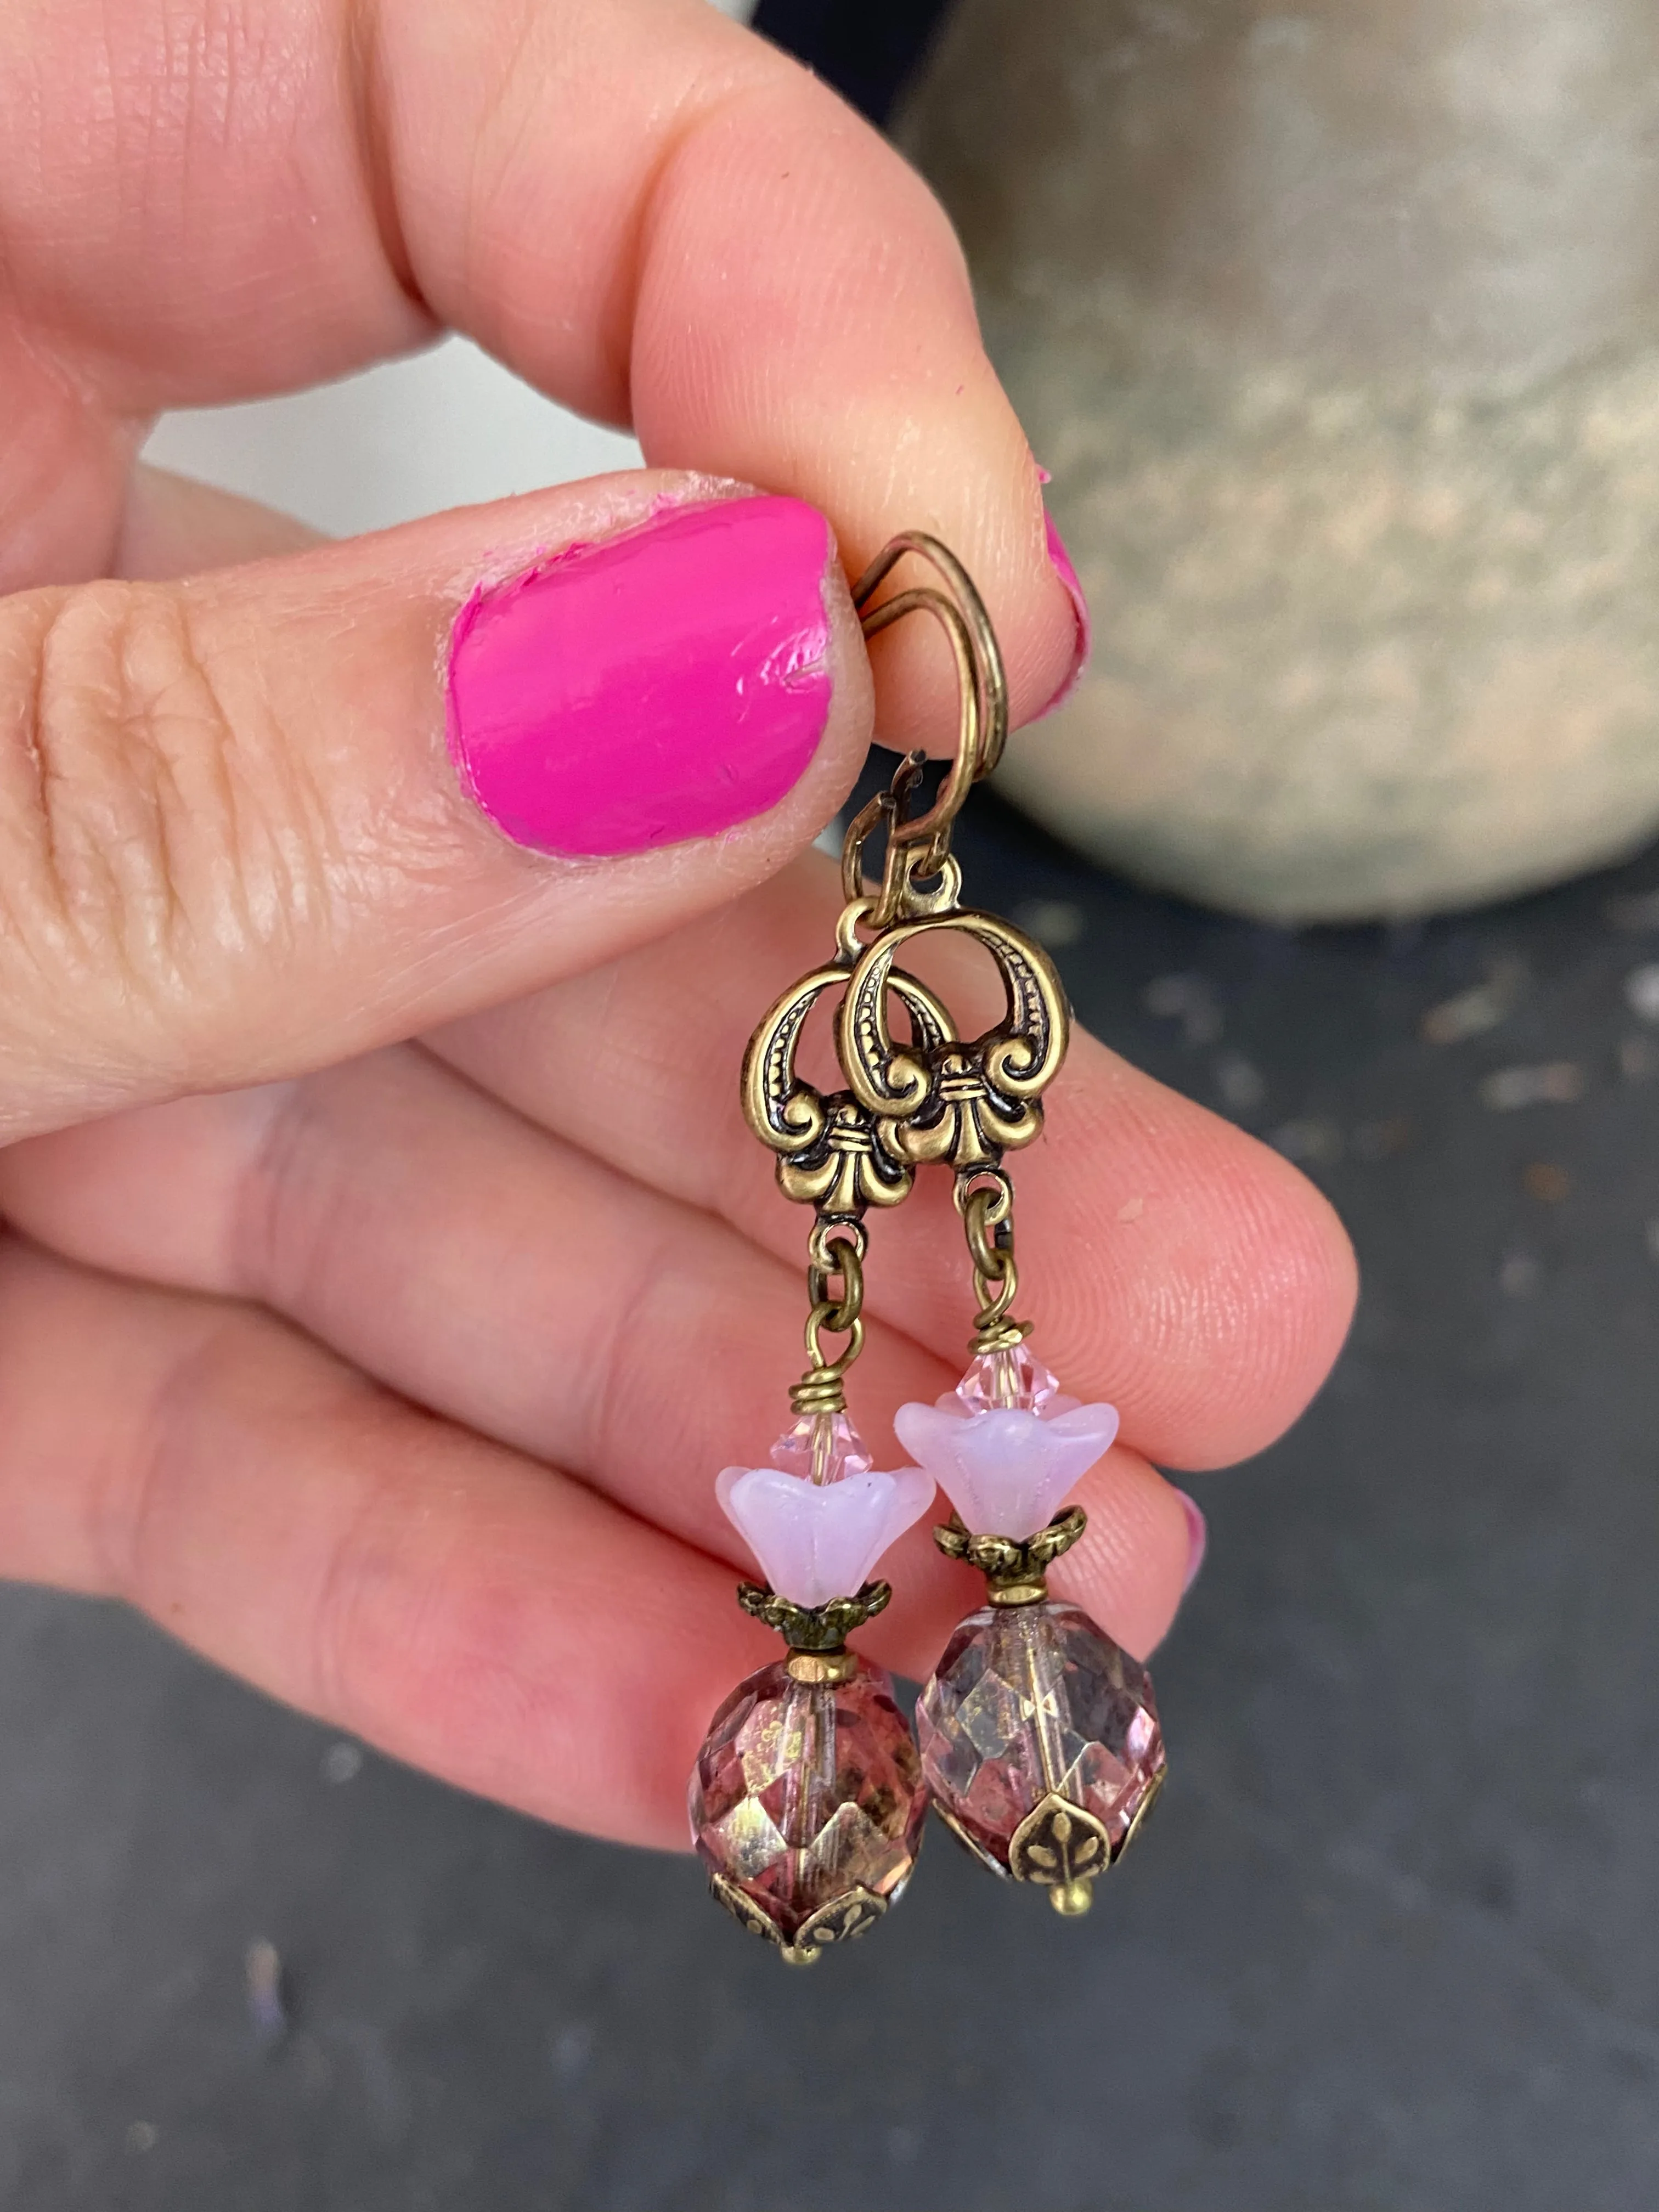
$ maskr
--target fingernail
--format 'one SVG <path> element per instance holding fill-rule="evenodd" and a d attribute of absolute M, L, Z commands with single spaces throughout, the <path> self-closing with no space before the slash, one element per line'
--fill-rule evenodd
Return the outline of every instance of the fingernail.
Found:
<path fill-rule="evenodd" d="M 794 785 L 812 758 L 826 726 L 832 693 L 823 582 L 833 546 L 825 519 L 803 501 L 755 495 L 665 511 L 617 537 L 568 549 L 515 579 L 477 592 L 458 618 L 451 641 L 448 685 L 449 748 L 464 787 L 495 825 L 520 844 L 571 857 L 622 854 L 715 834 L 768 811 Z"/>
<path fill-rule="evenodd" d="M 1042 711 L 1046 714 L 1062 702 L 1074 689 L 1087 664 L 1092 642 L 1091 623 L 1086 599 L 1073 564 L 1052 515 L 1045 509 L 1047 544 L 1050 562 L 1072 601 L 1075 623 L 1075 639 L 1073 659 L 1064 679 Z"/>
<path fill-rule="evenodd" d="M 1178 1489 L 1176 1493 L 1181 1501 L 1187 1518 L 1188 1538 L 1188 1555 L 1183 1585 L 1183 1594 L 1191 1588 L 1204 1562 L 1207 1544 L 1207 1527 L 1204 1514 L 1191 1497 Z"/>

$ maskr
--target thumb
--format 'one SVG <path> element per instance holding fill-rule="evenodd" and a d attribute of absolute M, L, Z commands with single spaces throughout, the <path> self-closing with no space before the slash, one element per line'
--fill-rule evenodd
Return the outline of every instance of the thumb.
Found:
<path fill-rule="evenodd" d="M 729 897 L 781 866 L 832 816 L 856 775 L 870 732 L 869 671 L 828 524 L 809 506 L 702 478 L 637 472 L 601 479 L 174 584 L 104 582 L 0 599 L 0 1138 L 20 1137 L 138 1102 L 301 1073 L 587 966 Z"/>

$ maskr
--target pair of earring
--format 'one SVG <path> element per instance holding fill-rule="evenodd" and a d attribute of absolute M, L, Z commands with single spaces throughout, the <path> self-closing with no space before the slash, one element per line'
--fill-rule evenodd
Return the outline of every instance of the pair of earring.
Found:
<path fill-rule="evenodd" d="M 1007 731 L 1001 655 L 979 595 L 955 556 L 931 536 L 909 532 L 892 541 L 854 590 L 867 636 L 920 610 L 940 623 L 955 657 L 962 702 L 957 750 L 934 805 L 912 813 L 923 757 L 914 753 L 847 830 L 842 863 L 845 901 L 833 957 L 778 999 L 750 1039 L 741 1079 L 745 1118 L 774 1154 L 784 1196 L 815 1208 L 808 1244 L 807 1370 L 790 1391 L 793 1419 L 762 1467 L 725 1469 L 716 1494 L 768 1579 L 738 1585 L 739 1604 L 783 1635 L 788 1655 L 740 1682 L 714 1717 L 689 1787 L 692 1834 L 718 1901 L 794 1965 L 870 1929 L 904 1891 L 918 1856 L 929 1803 L 975 1857 L 999 1876 L 1042 1886 L 1062 1914 L 1087 1911 L 1094 1882 L 1127 1849 L 1164 1778 L 1164 1752 L 1150 1677 L 1079 1607 L 1048 1597 L 1044 1570 L 1084 1533 L 1085 1513 L 1064 1497 L 1112 1443 L 1116 1411 L 1066 1398 L 1027 1346 L 1029 1325 L 1014 1318 L 1013 1188 L 1002 1159 L 1040 1134 L 1042 1095 L 1063 1060 L 1071 1018 L 1062 985 L 1044 951 L 1000 917 L 963 907 L 951 829 L 972 784 L 996 765 Z M 867 1213 L 900 1205 L 929 1164 L 951 1169 L 979 1302 L 963 1381 L 933 1405 L 906 1404 L 894 1427 L 919 1466 L 878 1472 L 846 1414 L 845 1377 L 861 1350 Z M 914 1740 L 886 1674 L 846 1639 L 890 1601 L 890 1584 L 868 1577 L 884 1551 L 930 1509 L 937 1482 L 955 1510 L 934 1541 L 985 1575 L 987 1603 L 959 1624 L 921 1696 Z M 980 1038 L 963 1040 L 942 999 L 896 961 L 942 934 L 966 935 L 991 956 L 1005 987 L 1004 1019 Z M 798 1047 L 812 1008 L 833 993 L 842 1089 L 824 1097 L 797 1072 Z M 945 583 L 873 597 L 907 553 L 927 562 Z M 879 829 L 886 838 L 879 889 L 864 889 L 865 849 Z M 896 1040 L 889 1008 L 896 1000 L 909 1034 Z"/>

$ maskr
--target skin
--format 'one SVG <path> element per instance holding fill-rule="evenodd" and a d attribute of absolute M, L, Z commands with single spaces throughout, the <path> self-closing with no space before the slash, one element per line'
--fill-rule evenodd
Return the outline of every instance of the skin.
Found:
<path fill-rule="evenodd" d="M 806 847 L 851 784 L 874 721 L 889 743 L 945 742 L 954 713 L 938 653 L 896 632 L 866 662 L 839 574 L 830 577 L 836 704 L 816 761 L 773 812 L 721 838 L 601 863 L 562 863 L 511 848 L 459 794 L 443 750 L 442 654 L 454 611 L 475 584 L 641 515 L 677 470 L 793 493 L 828 514 L 854 571 L 899 526 L 936 529 L 979 578 L 1007 651 L 1016 721 L 1042 709 L 1070 667 L 1073 611 L 1047 557 L 1036 467 L 981 352 L 957 246 L 924 186 L 821 86 L 697 0 L 481 0 L 465 9 L 371 0 L 20 0 L 0 25 L 0 1569 L 128 1601 L 248 1680 L 447 1778 L 582 1829 L 682 1845 L 684 1779 L 713 1707 L 775 1647 L 732 1602 L 741 1549 L 713 1503 L 714 1472 L 762 1455 L 799 1363 L 802 1224 L 734 1109 L 735 1071 L 753 1018 L 830 941 L 835 871 Z M 1350 1251 L 1325 1203 L 1278 1157 L 1083 1038 L 1051 1097 L 1049 1139 L 1018 1162 L 1020 1261 L 1043 1353 L 1073 1393 L 1119 1404 L 1123 1438 L 1082 1486 L 1091 1528 L 1054 1581 L 1141 1653 L 1174 1617 L 1188 1555 L 1182 1502 L 1152 1463 L 1212 1468 L 1261 1449 L 1302 1410 L 1340 1345 L 1354 1295 Z M 421 343 L 443 326 L 466 330 L 554 397 L 636 428 L 653 468 L 325 546 L 286 520 L 133 465 L 154 410 L 295 386 Z M 948 1388 L 962 1364 L 965 1285 L 948 1194 L 929 1188 L 878 1230 L 856 1412 L 883 1464 L 895 1405 Z M 891 1558 L 896 1601 L 863 1640 L 874 1656 L 921 1674 L 977 1588 L 915 1532 Z"/>

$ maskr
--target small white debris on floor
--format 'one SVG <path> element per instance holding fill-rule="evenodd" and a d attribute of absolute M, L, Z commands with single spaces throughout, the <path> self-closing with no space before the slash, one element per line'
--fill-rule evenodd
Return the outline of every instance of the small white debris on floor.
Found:
<path fill-rule="evenodd" d="M 1117 1211 L 1116 1218 L 1121 1224 L 1131 1224 L 1141 1218 L 1145 1207 L 1145 1199 L 1141 1196 L 1135 1196 L 1126 1201 Z"/>
<path fill-rule="evenodd" d="M 1334 1166 L 1342 1158 L 1345 1149 L 1343 1133 L 1335 1121 L 1318 1117 L 1305 1117 L 1285 1121 L 1271 1133 L 1268 1142 L 1285 1158 L 1301 1165 Z"/>
<path fill-rule="evenodd" d="M 274 1944 L 262 1938 L 251 1942 L 246 1954 L 245 1970 L 248 2014 L 257 2039 L 267 2045 L 279 2042 L 287 2033 L 289 2021 L 283 1993 L 283 1970 L 281 1957 Z"/>
<path fill-rule="evenodd" d="M 593 2045 L 593 2033 L 588 2023 L 579 2021 L 564 2026 L 552 2039 L 550 2055 L 553 2070 L 562 2081 L 573 2083 L 580 2080 L 588 2069 Z"/>
<path fill-rule="evenodd" d="M 1576 1103 L 1584 1095 L 1585 1081 L 1583 1069 L 1573 1061 L 1557 1061 L 1540 1065 L 1510 1066 L 1493 1072 L 1480 1082 L 1478 1092 L 1482 1103 L 1493 1111 L 1512 1111 L 1540 1104 L 1567 1104 Z"/>
<path fill-rule="evenodd" d="M 1198 973 L 1181 973 L 1156 977 L 1145 987 L 1141 1003 L 1156 1018 L 1180 1021 L 1184 1042 L 1191 1047 L 1217 1042 L 1223 1032 L 1223 1016 L 1210 981 Z"/>
<path fill-rule="evenodd" d="M 331 1784 L 341 1785 L 350 1783 L 361 1772 L 363 1764 L 363 1753 L 359 1744 L 343 1738 L 331 1745 L 324 1753 L 320 1764 L 323 1778 Z"/>
<path fill-rule="evenodd" d="M 1494 963 L 1485 981 L 1435 1006 L 1423 1016 L 1419 1027 L 1424 1040 L 1439 1045 L 1453 1044 L 1487 1032 L 1502 1024 L 1518 1002 L 1528 977 L 1525 963 L 1514 958 Z"/>
<path fill-rule="evenodd" d="M 1250 1113 L 1260 1108 L 1266 1099 L 1268 1087 L 1261 1072 L 1245 1057 L 1237 1053 L 1224 1054 L 1216 1062 L 1215 1079 L 1219 1095 L 1229 1111 L 1237 1114 Z"/>
<path fill-rule="evenodd" d="M 1518 1298 L 1532 1296 L 1540 1286 L 1542 1271 L 1539 1261 L 1531 1254 L 1517 1251 L 1506 1255 L 1498 1270 L 1498 1286 L 1505 1296 Z"/>
<path fill-rule="evenodd" d="M 1084 908 L 1073 902 L 1053 898 L 1029 901 L 1016 908 L 1013 917 L 1017 925 L 1048 949 L 1059 950 L 1080 941 L 1086 931 L 1087 919 Z"/>

